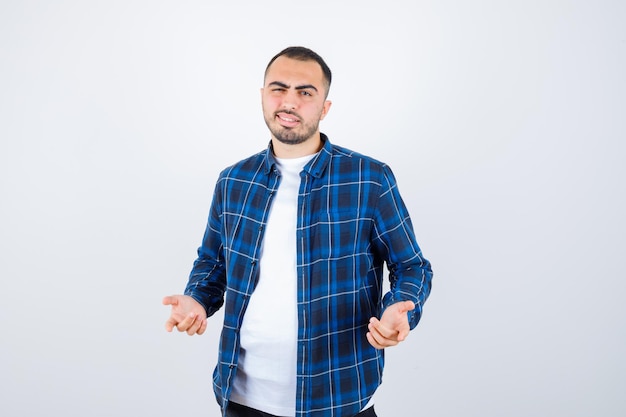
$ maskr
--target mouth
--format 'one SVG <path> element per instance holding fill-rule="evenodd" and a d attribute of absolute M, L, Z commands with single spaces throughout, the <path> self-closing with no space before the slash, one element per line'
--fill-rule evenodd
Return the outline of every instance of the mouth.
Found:
<path fill-rule="evenodd" d="M 283 112 L 277 112 L 275 118 L 279 123 L 280 124 L 285 127 L 290 128 L 296 127 L 300 123 L 300 119 L 296 116 L 294 114 Z"/>

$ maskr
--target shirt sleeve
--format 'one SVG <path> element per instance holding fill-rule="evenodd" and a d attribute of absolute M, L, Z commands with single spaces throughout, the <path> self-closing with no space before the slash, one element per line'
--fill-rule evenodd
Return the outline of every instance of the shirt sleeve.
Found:
<path fill-rule="evenodd" d="M 197 252 L 198 256 L 194 262 L 184 294 L 192 297 L 204 307 L 208 317 L 214 314 L 223 305 L 226 286 L 226 279 L 221 232 L 221 187 L 222 181 L 218 181 L 216 186 L 202 243 Z"/>
<path fill-rule="evenodd" d="M 407 209 L 400 195 L 395 178 L 390 168 L 385 165 L 383 171 L 384 175 L 382 187 L 376 214 L 374 244 L 385 259 L 389 272 L 390 290 L 383 298 L 383 311 L 390 305 L 402 301 L 410 300 L 415 303 L 416 308 L 408 313 L 409 323 L 411 329 L 415 328 L 421 318 L 423 305 L 430 293 L 433 273 L 430 262 L 423 255 L 416 239 L 412 223 Z"/>

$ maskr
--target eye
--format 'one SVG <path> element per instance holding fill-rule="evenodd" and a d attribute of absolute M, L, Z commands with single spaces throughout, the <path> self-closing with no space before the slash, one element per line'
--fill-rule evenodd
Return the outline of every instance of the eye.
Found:
<path fill-rule="evenodd" d="M 312 96 L 311 92 L 310 92 L 306 90 L 302 90 L 301 89 L 300 94 L 304 96 L 310 97 Z"/>

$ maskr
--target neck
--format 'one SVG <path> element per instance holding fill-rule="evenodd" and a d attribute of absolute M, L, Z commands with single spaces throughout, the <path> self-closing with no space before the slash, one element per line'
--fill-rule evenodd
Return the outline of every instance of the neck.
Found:
<path fill-rule="evenodd" d="M 272 137 L 272 146 L 274 155 L 279 158 L 283 158 L 287 159 L 303 157 L 317 153 L 323 146 L 320 133 L 318 132 L 302 143 L 296 144 L 286 144 L 279 141 L 276 138 Z"/>

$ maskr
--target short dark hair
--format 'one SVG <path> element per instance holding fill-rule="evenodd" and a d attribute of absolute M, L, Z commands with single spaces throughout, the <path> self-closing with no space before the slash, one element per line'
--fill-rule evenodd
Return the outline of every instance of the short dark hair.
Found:
<path fill-rule="evenodd" d="M 327 95 L 330 88 L 332 77 L 331 70 L 320 55 L 308 48 L 299 46 L 292 46 L 286 48 L 274 56 L 269 62 L 265 71 L 265 77 L 271 65 L 277 58 L 283 56 L 292 59 L 303 61 L 316 61 L 321 67 L 326 85 Z"/>

